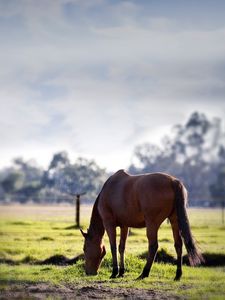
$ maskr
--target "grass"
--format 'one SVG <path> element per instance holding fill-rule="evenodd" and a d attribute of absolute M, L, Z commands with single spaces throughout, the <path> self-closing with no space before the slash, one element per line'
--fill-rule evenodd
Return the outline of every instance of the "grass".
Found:
<path fill-rule="evenodd" d="M 132 229 L 127 243 L 126 254 L 126 263 L 127 273 L 123 279 L 109 280 L 111 269 L 111 258 L 107 236 L 105 240 L 107 253 L 97 277 L 88 277 L 84 274 L 83 261 L 79 260 L 76 264 L 71 266 L 35 265 L 36 261 L 42 261 L 54 255 L 62 255 L 71 258 L 82 253 L 83 239 L 78 229 L 65 229 L 72 226 L 74 222 L 74 207 L 67 207 L 5 206 L 0 206 L 0 262 L 7 262 L 0 265 L 0 289 L 8 288 L 14 284 L 45 282 L 60 285 L 72 284 L 81 287 L 100 284 L 111 288 L 126 287 L 131 287 L 164 291 L 168 294 L 190 299 L 224 299 L 225 291 L 225 267 L 204 267 L 192 268 L 184 265 L 182 281 L 174 283 L 175 266 L 170 264 L 154 263 L 150 277 L 140 281 L 135 281 L 144 266 L 145 260 L 139 258 L 143 256 L 147 249 L 147 241 L 144 229 Z M 203 252 L 225 255 L 225 246 L 224 237 L 225 227 L 221 225 L 220 211 L 215 209 L 188 209 L 193 233 Z M 167 253 L 175 257 L 171 226 L 164 222 L 159 230 L 159 246 Z M 83 228 L 87 228 L 91 212 L 90 207 L 83 206 L 81 212 Z M 11 266 L 10 261 L 17 264 Z"/>

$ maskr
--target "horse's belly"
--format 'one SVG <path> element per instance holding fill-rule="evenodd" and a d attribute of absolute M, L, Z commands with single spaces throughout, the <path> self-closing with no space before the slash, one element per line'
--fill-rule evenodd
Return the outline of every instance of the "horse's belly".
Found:
<path fill-rule="evenodd" d="M 141 214 L 134 214 L 136 215 L 131 214 L 130 215 L 128 211 L 127 213 L 118 215 L 117 218 L 117 226 L 124 226 L 137 228 L 141 228 L 145 227 L 145 222 L 144 215 L 140 213 Z"/>

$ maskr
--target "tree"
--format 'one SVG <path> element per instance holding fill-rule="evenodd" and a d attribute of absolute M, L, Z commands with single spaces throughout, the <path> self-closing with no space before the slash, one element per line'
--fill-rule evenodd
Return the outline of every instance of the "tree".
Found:
<path fill-rule="evenodd" d="M 70 164 L 59 170 L 55 175 L 55 184 L 59 190 L 65 193 L 71 194 L 75 194 L 79 193 L 86 192 L 88 197 L 95 197 L 106 178 L 106 173 L 104 169 L 99 168 L 95 161 L 82 158 L 78 158 L 74 164 Z"/>
<path fill-rule="evenodd" d="M 1 185 L 6 194 L 10 194 L 14 193 L 20 188 L 22 180 L 22 174 L 14 171 L 10 173 L 2 180 Z"/>
<path fill-rule="evenodd" d="M 68 154 L 66 151 L 62 151 L 54 154 L 52 159 L 47 170 L 47 171 L 44 172 L 42 180 L 42 184 L 45 186 L 52 187 L 55 185 L 55 174 L 60 171 L 59 170 L 64 168 L 70 164 L 69 157 L 68 159 Z"/>
<path fill-rule="evenodd" d="M 43 186 L 41 192 L 42 198 L 48 198 L 52 202 L 60 201 L 65 200 L 71 202 L 74 200 L 68 195 L 72 195 L 84 192 L 86 192 L 85 199 L 92 199 L 94 200 L 101 187 L 107 176 L 105 170 L 100 168 L 95 161 L 82 158 L 78 158 L 75 163 L 71 163 L 66 152 L 65 151 L 54 154 L 48 169 L 44 172 L 43 181 L 42 179 Z"/>
<path fill-rule="evenodd" d="M 221 146 L 219 153 L 219 160 L 217 164 L 218 172 L 216 178 L 216 179 L 213 184 L 210 185 L 210 191 L 212 196 L 215 200 L 215 203 L 221 205 L 222 211 L 222 222 L 224 225 L 224 216 L 225 196 L 225 147 Z"/>
<path fill-rule="evenodd" d="M 221 126 L 221 121 L 217 118 L 210 120 L 203 114 L 196 112 L 189 117 L 186 123 L 177 125 L 172 128 L 171 134 L 163 139 L 163 142 L 160 146 L 147 143 L 137 146 L 134 151 L 133 162 L 129 169 L 130 173 L 151 172 L 166 172 L 178 177 L 184 182 L 188 189 L 190 197 L 190 203 L 193 205 L 203 205 L 214 200 L 210 191 L 209 187 L 216 179 L 218 172 L 217 164 L 219 149 L 224 144 L 224 133 Z"/>

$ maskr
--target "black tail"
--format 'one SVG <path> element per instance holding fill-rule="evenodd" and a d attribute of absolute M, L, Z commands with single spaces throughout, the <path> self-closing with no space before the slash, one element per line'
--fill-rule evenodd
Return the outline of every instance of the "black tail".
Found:
<path fill-rule="evenodd" d="M 179 180 L 175 180 L 174 183 L 175 198 L 176 208 L 178 219 L 178 223 L 179 229 L 185 245 L 190 263 L 193 266 L 201 264 L 201 262 L 204 262 L 204 258 L 202 256 L 200 252 L 197 248 L 193 237 L 191 231 L 187 213 L 186 209 L 187 197 L 187 192 L 184 186 Z"/>

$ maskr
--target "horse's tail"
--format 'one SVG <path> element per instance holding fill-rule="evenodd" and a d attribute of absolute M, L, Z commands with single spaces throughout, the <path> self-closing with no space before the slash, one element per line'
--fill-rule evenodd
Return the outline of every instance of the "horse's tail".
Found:
<path fill-rule="evenodd" d="M 187 191 L 183 184 L 178 180 L 174 180 L 175 203 L 177 213 L 179 229 L 185 245 L 190 263 L 190 265 L 194 266 L 200 264 L 204 262 L 204 258 L 203 258 L 201 253 L 200 252 L 197 248 L 196 244 L 191 232 L 190 226 L 186 209 L 186 207 L 188 196 Z"/>

